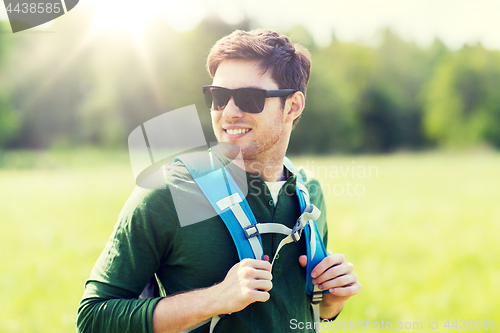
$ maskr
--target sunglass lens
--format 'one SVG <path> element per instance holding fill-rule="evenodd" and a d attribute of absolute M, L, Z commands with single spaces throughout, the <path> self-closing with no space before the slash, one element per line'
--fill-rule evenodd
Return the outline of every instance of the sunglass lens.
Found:
<path fill-rule="evenodd" d="M 211 108 L 216 111 L 219 111 L 224 109 L 228 102 L 230 98 L 230 96 L 229 92 L 223 89 L 219 89 L 215 88 L 216 89 L 211 89 L 212 101 L 212 103 Z"/>
<path fill-rule="evenodd" d="M 242 89 L 237 91 L 235 98 L 235 103 L 242 111 L 250 113 L 259 113 L 263 110 L 265 102 L 265 96 L 263 92 L 258 90 L 252 89 Z"/>
<path fill-rule="evenodd" d="M 204 90 L 204 97 L 206 105 L 210 110 L 212 107 L 212 95 L 210 90 L 206 90 L 205 92 Z"/>

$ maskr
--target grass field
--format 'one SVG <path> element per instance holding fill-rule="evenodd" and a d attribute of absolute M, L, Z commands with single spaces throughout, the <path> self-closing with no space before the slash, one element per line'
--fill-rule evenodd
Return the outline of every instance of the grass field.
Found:
<path fill-rule="evenodd" d="M 330 235 L 329 248 L 334 252 L 342 252 L 355 266 L 355 270 L 363 287 L 361 293 L 349 301 L 337 323 L 362 320 L 371 322 L 374 330 L 378 324 L 390 322 L 394 330 L 398 322 L 407 323 L 422 322 L 422 328 L 408 331 L 428 331 L 429 321 L 438 323 L 440 331 L 460 331 L 461 320 L 478 319 L 500 319 L 500 154 L 490 152 L 461 154 L 442 153 L 398 154 L 385 156 L 323 157 L 300 157 L 293 160 L 315 171 L 324 186 L 327 202 Z M 134 185 L 127 153 L 79 150 L 62 152 L 12 152 L 0 154 L 0 252 L 2 256 L 0 263 L 0 332 L 74 332 L 75 311 L 83 291 L 83 284 L 111 232 L 119 212 Z M 447 318 L 451 327 L 456 318 L 458 328 L 444 328 Z M 465 328 L 479 327 L 479 322 L 467 322 Z"/>

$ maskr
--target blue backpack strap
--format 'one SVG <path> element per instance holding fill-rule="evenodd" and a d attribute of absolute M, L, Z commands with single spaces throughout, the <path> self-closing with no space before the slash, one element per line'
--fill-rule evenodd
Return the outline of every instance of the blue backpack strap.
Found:
<path fill-rule="evenodd" d="M 175 161 L 180 161 L 183 163 L 214 209 L 224 222 L 232 237 L 240 260 L 247 258 L 256 259 L 262 259 L 263 254 L 261 237 L 257 234 L 247 238 L 247 234 L 251 233 L 252 228 L 257 222 L 247 201 L 245 196 L 223 164 L 213 152 L 197 152 L 183 155 L 176 157 Z"/>
<path fill-rule="evenodd" d="M 223 220 L 233 239 L 240 259 L 262 257 L 262 241 L 258 233 L 257 222 L 245 197 L 233 178 L 216 155 L 210 152 L 200 152 L 182 155 L 174 159 L 181 161 L 189 171 L 195 181 L 209 201 L 216 212 Z M 328 255 L 314 220 L 310 220 L 303 229 L 305 234 L 308 260 L 306 268 L 306 293 L 313 296 L 319 292 L 314 290 L 311 274 L 313 268 Z M 296 192 L 302 214 L 310 204 L 309 196 L 302 177 L 291 161 L 285 157 L 284 163 L 287 168 L 297 175 Z M 247 226 L 242 226 L 239 220 L 248 220 Z M 252 230 L 257 230 L 256 235 L 252 234 Z"/>
<path fill-rule="evenodd" d="M 304 232 L 306 240 L 307 252 L 306 281 L 306 293 L 313 297 L 313 303 L 319 302 L 321 299 L 321 295 L 329 291 L 320 291 L 312 282 L 311 272 L 314 268 L 318 264 L 328 255 L 315 221 L 311 220 L 304 229 Z M 297 175 L 296 193 L 298 197 L 302 214 L 310 203 L 309 200 L 309 195 L 302 176 L 292 162 L 285 156 L 284 162 L 285 166 L 291 171 Z"/>
<path fill-rule="evenodd" d="M 261 238 L 259 232 L 259 227 L 245 197 L 231 175 L 220 160 L 211 152 L 190 153 L 176 157 L 175 161 L 179 160 L 183 163 L 218 215 L 222 218 L 232 237 L 238 252 L 240 260 L 247 258 L 262 259 L 263 255 Z M 289 235 L 282 240 L 276 251 L 276 255 L 282 246 L 293 241 L 298 241 L 303 230 L 306 238 L 308 262 L 306 269 L 306 293 L 312 296 L 312 308 L 314 313 L 315 321 L 319 323 L 319 304 L 325 291 L 321 291 L 318 287 L 312 284 L 311 271 L 327 254 L 314 219 L 319 217 L 320 212 L 315 206 L 310 204 L 308 191 L 300 174 L 289 159 L 285 157 L 285 166 L 297 175 L 297 183 L 296 190 L 302 214 L 297 221 L 296 225 Z M 210 332 L 212 332 L 220 317 L 216 316 L 211 319 Z M 185 331 L 190 333 L 197 325 Z M 278 232 L 275 230 L 269 230 L 266 232 Z M 320 331 L 318 326 L 316 332 Z M 209 323 L 207 321 L 200 324 Z"/>

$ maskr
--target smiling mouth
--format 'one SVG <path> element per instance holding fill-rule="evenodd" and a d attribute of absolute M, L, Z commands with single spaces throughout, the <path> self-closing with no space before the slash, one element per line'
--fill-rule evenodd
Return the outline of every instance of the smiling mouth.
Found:
<path fill-rule="evenodd" d="M 225 132 L 232 135 L 240 134 L 249 132 L 251 130 L 249 129 L 224 129 Z"/>

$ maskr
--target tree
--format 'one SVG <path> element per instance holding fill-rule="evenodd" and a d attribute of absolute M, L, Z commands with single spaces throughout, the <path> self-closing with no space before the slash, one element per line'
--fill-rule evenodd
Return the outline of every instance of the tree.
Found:
<path fill-rule="evenodd" d="M 13 107 L 10 97 L 10 91 L 7 80 L 0 82 L 0 148 L 5 147 L 16 134 L 20 127 L 20 117 Z M 7 25 L 7 21 L 0 21 L 0 64 L 1 64 L 7 56 L 7 44 L 4 37 L 10 29 Z M 0 66 L 0 77 L 5 77 L 2 71 Z"/>
<path fill-rule="evenodd" d="M 439 144 L 457 147 L 462 147 L 485 142 L 500 147 L 500 96 L 497 91 L 500 86 L 500 53 L 496 51 L 489 51 L 479 44 L 472 46 L 465 46 L 442 61 L 428 85 L 425 94 L 425 117 L 424 122 L 427 135 Z"/>
<path fill-rule="evenodd" d="M 297 125 L 291 138 L 291 151 L 296 153 L 300 152 L 315 153 L 350 152 L 358 150 L 361 144 L 361 134 L 359 120 L 356 110 L 356 103 L 360 92 L 366 84 L 370 75 L 373 71 L 374 61 L 370 47 L 349 43 L 342 43 L 334 39 L 328 47 L 323 49 L 316 49 L 312 54 L 312 66 L 311 77 L 307 93 L 306 106 L 301 119 Z"/>

